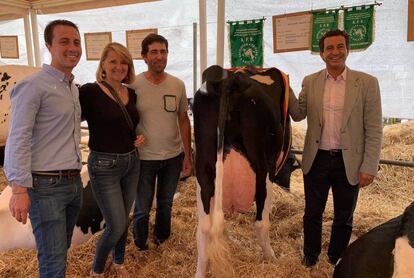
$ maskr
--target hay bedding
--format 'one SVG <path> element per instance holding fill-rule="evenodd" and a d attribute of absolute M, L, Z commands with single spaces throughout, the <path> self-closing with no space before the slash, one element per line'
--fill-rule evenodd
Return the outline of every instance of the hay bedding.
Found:
<path fill-rule="evenodd" d="M 302 245 L 302 220 L 304 204 L 301 171 L 296 171 L 292 177 L 292 194 L 287 193 L 275 186 L 274 191 L 276 196 L 272 206 L 270 235 L 277 259 L 275 263 L 263 262 L 261 250 L 256 241 L 252 224 L 255 213 L 254 207 L 246 214 L 226 214 L 226 232 L 233 256 L 232 261 L 236 277 L 332 277 L 333 267 L 327 263 L 326 255 L 330 226 L 332 222 L 332 199 L 328 201 L 323 230 L 323 249 L 319 262 L 315 268 L 308 270 L 300 264 Z M 131 228 L 129 233 L 126 255 L 126 265 L 134 277 L 194 277 L 196 266 L 196 220 L 195 179 L 191 178 L 179 184 L 180 197 L 175 203 L 173 213 L 173 233 L 171 239 L 158 247 L 150 243 L 150 250 L 145 252 L 137 251 L 132 241 Z M 380 173 L 374 184 L 361 190 L 358 204 L 355 214 L 353 240 L 375 226 L 401 213 L 406 206 L 414 200 L 414 169 L 382 165 Z M 385 127 L 385 134 L 382 159 L 399 159 L 414 161 L 414 121 Z M 0 253 L 0 277 L 37 277 L 37 262 L 35 250 L 15 250 L 13 251 Z M 81 246 L 72 247 L 69 253 L 67 277 L 88 277 L 98 234 Z M 301 148 L 304 136 L 301 128 L 294 128 L 294 147 Z M 0 174 L 0 188 L 4 187 L 6 182 L 4 176 Z M 116 277 L 111 269 L 106 277 Z"/>

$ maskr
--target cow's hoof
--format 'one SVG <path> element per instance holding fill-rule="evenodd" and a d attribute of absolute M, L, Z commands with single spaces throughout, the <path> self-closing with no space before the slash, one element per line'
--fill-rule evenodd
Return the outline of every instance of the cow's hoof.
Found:
<path fill-rule="evenodd" d="M 145 251 L 149 250 L 149 248 L 148 244 L 143 245 L 145 246 L 139 245 L 137 241 L 134 241 L 134 242 L 136 246 L 138 251 Z"/>
<path fill-rule="evenodd" d="M 95 272 L 91 270 L 90 275 L 91 278 L 105 277 L 104 273 L 95 273 Z"/>
<path fill-rule="evenodd" d="M 306 267 L 312 267 L 317 264 L 318 259 L 313 257 L 308 256 L 304 256 L 302 260 L 302 265 L 304 265 Z"/>

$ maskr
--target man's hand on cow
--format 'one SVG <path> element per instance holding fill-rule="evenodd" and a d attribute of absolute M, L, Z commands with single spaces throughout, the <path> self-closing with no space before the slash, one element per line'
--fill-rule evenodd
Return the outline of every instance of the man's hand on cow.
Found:
<path fill-rule="evenodd" d="M 28 211 L 29 211 L 31 204 L 31 202 L 26 188 L 12 184 L 12 195 L 9 202 L 9 208 L 12 215 L 18 221 L 24 223 L 22 224 L 26 224 L 27 220 Z"/>
<path fill-rule="evenodd" d="M 134 142 L 134 146 L 138 148 L 139 147 L 143 146 L 145 143 L 145 137 L 142 135 L 138 135 L 137 134 L 136 139 Z"/>
<path fill-rule="evenodd" d="M 191 156 L 188 156 L 186 155 L 183 161 L 182 170 L 181 174 L 183 177 L 187 177 L 191 175 L 192 171 L 192 160 Z"/>
<path fill-rule="evenodd" d="M 359 185 L 361 188 L 366 186 L 372 183 L 374 179 L 374 176 L 367 173 L 360 172 L 359 175 Z"/>

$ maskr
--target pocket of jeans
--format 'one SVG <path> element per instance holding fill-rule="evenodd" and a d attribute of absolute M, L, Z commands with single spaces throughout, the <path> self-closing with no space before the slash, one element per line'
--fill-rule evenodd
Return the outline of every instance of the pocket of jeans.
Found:
<path fill-rule="evenodd" d="M 93 168 L 96 169 L 109 169 L 113 168 L 116 164 L 116 161 L 112 159 L 96 159 L 93 164 Z"/>
<path fill-rule="evenodd" d="M 34 177 L 33 178 L 33 187 L 35 191 L 40 191 L 43 189 L 49 189 L 55 187 L 60 181 L 60 177 L 58 176 L 36 176 Z"/>
<path fill-rule="evenodd" d="M 57 189 L 58 188 L 61 181 L 61 177 L 57 176 L 37 176 L 33 177 L 33 191 L 39 199 L 47 198 L 51 197 Z"/>

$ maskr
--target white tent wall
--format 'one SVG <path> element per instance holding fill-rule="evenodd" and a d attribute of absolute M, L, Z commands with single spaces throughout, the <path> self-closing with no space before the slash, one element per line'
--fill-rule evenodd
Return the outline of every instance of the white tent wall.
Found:
<path fill-rule="evenodd" d="M 193 95 L 192 54 L 192 22 L 198 22 L 198 0 L 166 0 L 162 1 L 91 10 L 50 15 L 38 15 L 38 29 L 40 33 L 41 57 L 43 63 L 50 63 L 50 56 L 43 44 L 43 30 L 47 23 L 54 19 L 62 18 L 71 20 L 78 24 L 83 39 L 84 32 L 112 32 L 112 40 L 126 44 L 125 31 L 135 29 L 158 28 L 158 32 L 169 40 L 169 62 L 166 70 L 185 81 L 189 98 Z M 414 42 L 407 42 L 407 0 L 384 0 L 382 6 L 376 6 L 375 40 L 367 50 L 350 54 L 347 63 L 350 68 L 367 72 L 377 77 L 380 83 L 383 105 L 383 116 L 388 117 L 407 118 L 414 119 Z M 264 32 L 264 67 L 276 66 L 290 75 L 291 86 L 298 95 L 303 77 L 324 67 L 324 63 L 318 55 L 313 55 L 308 51 L 302 51 L 274 54 L 273 46 L 272 16 L 303 11 L 374 3 L 370 1 L 343 1 L 327 0 L 323 1 L 293 0 L 276 1 L 272 0 L 226 0 L 226 21 L 253 19 L 265 17 Z M 1 59 L 0 64 L 27 64 L 23 19 L 0 22 L 0 35 L 19 35 L 20 59 Z M 217 0 L 207 0 L 207 66 L 216 63 L 216 42 Z M 86 61 L 85 52 L 80 62 L 74 72 L 79 83 L 94 82 L 98 61 Z M 224 66 L 230 67 L 227 27 L 225 33 Z M 136 72 L 144 71 L 146 67 L 142 60 L 136 60 L 135 64 Z"/>

